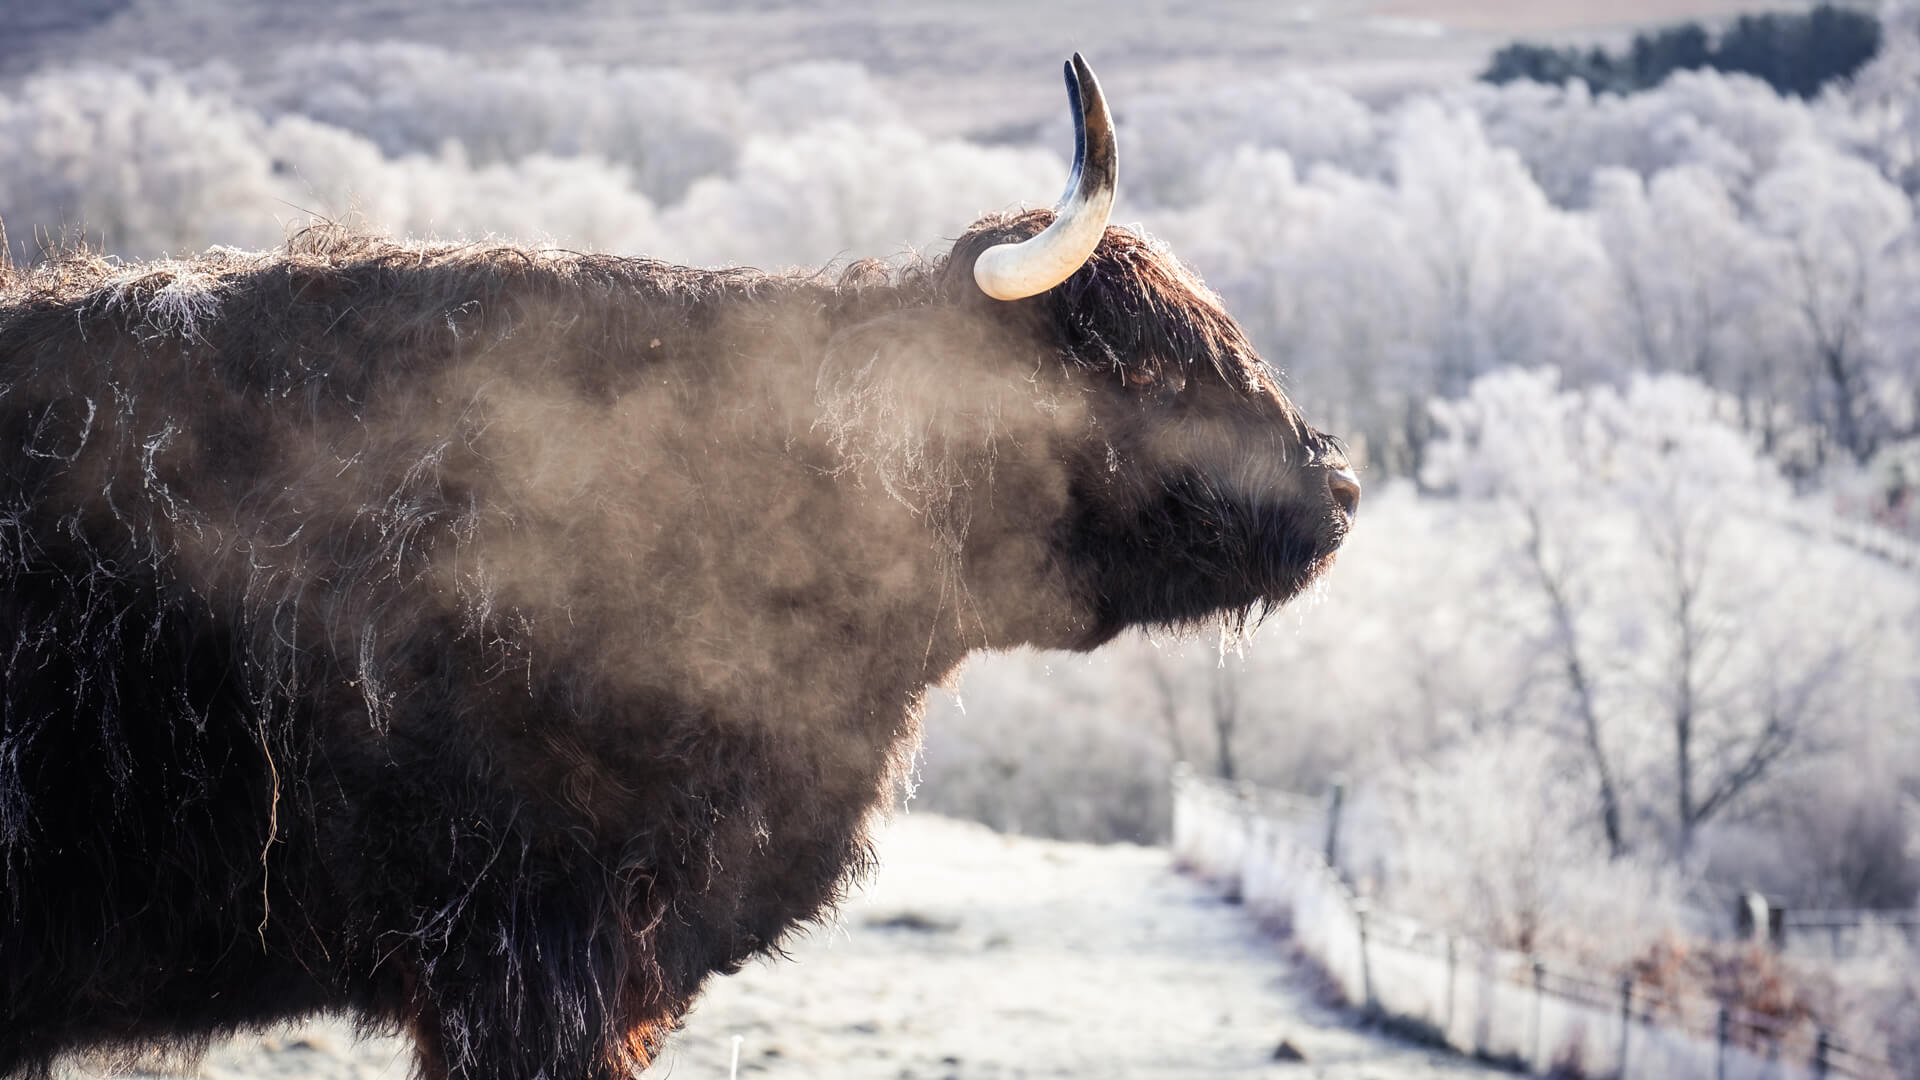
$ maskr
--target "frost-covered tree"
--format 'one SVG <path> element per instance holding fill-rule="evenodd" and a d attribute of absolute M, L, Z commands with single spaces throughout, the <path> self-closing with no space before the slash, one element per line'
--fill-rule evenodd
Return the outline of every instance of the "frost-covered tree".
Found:
<path fill-rule="evenodd" d="M 1565 790 L 1581 782 L 1580 762 L 1546 731 L 1525 728 L 1488 733 L 1386 766 L 1359 790 L 1344 832 L 1345 862 L 1361 885 L 1395 910 L 1505 948 L 1623 964 L 1642 947 L 1677 931 L 1695 929 L 1684 876 L 1653 858 L 1609 859 L 1607 845 L 1577 800 L 1566 799 Z"/>
<path fill-rule="evenodd" d="M 254 114 L 221 97 L 200 94 L 166 69 L 115 70 L 82 66 L 30 77 L 14 94 L 0 94 L 0 137 L 11 150 L 0 158 L 0 210 L 16 257 L 31 257 L 45 242 L 82 235 L 95 245 L 137 256 L 194 251 L 213 241 L 258 246 L 278 240 L 276 213 L 291 215 L 289 208 L 274 201 L 281 191 L 262 143 L 263 122 Z"/>
<path fill-rule="evenodd" d="M 1515 521 L 1513 565 L 1538 588 L 1540 661 L 1560 674 L 1558 713 L 1567 739 L 1585 751 L 1601 827 L 1616 855 L 1632 847 L 1631 822 L 1647 820 L 1676 853 L 1687 853 L 1702 826 L 1755 794 L 1797 753 L 1817 743 L 1859 705 L 1858 687 L 1886 670 L 1883 643 L 1913 602 L 1909 586 L 1866 603 L 1835 594 L 1834 582 L 1867 583 L 1887 574 L 1856 556 L 1796 532 L 1778 473 L 1727 418 L 1727 403 L 1698 383 L 1676 376 L 1636 377 L 1619 393 L 1607 387 L 1560 391 L 1551 372 L 1509 372 L 1487 377 L 1461 402 L 1436 407 L 1447 436 L 1435 445 L 1428 477 L 1435 485 L 1508 506 Z"/>
<path fill-rule="evenodd" d="M 1174 759 L 1168 754 L 1163 731 L 1140 713 L 1151 705 L 1136 650 L 1149 647 L 1135 639 L 1119 651 L 1082 655 L 1024 651 L 976 658 L 953 693 L 937 695 L 929 702 L 928 733 L 917 788 L 907 807 L 970 817 L 1005 831 L 1090 840 L 1156 842 L 1165 838 L 1170 811 L 1167 781 Z"/>
<path fill-rule="evenodd" d="M 1861 154 L 1875 161 L 1886 177 L 1903 188 L 1909 196 L 1920 196 L 1920 4 L 1910 0 L 1886 0 L 1881 9 L 1882 45 L 1878 54 L 1857 74 L 1846 98 L 1859 124 L 1854 134 L 1854 145 Z"/>
<path fill-rule="evenodd" d="M 1425 101 L 1394 114 L 1384 141 L 1386 176 L 1379 180 L 1320 165 L 1303 179 L 1284 152 L 1243 150 L 1220 170 L 1207 202 L 1161 219 L 1179 249 L 1219 287 L 1265 351 L 1290 377 L 1301 399 L 1361 442 L 1366 460 L 1397 473 L 1417 472 L 1419 453 L 1431 431 L 1424 402 L 1430 395 L 1458 395 L 1478 375 L 1501 366 L 1549 363 L 1586 374 L 1608 367 L 1601 330 L 1608 288 L 1604 250 L 1590 221 L 1552 206 L 1516 154 L 1489 144 L 1474 114 Z"/>
<path fill-rule="evenodd" d="M 1121 135 L 1127 147 L 1127 195 L 1145 206 L 1182 209 L 1212 198 L 1220 169 L 1244 150 L 1283 152 L 1303 172 L 1323 164 L 1357 175 L 1377 175 L 1384 160 L 1380 157 L 1381 115 L 1342 89 L 1303 75 L 1274 80 L 1200 85 L 1188 91 L 1144 95 L 1128 105 L 1121 118 Z M 1050 126 L 1055 146 L 1068 132 Z"/>
<path fill-rule="evenodd" d="M 593 156 L 634 169 L 641 192 L 657 202 L 675 200 L 695 178 L 728 168 L 749 125 L 740 88 L 671 70 L 608 67 L 567 62 L 551 52 L 533 51 L 506 63 L 476 63 L 473 58 L 425 44 L 336 42 L 297 46 L 288 50 L 257 79 L 234 86 L 237 96 L 269 116 L 301 116 L 370 139 L 387 157 L 431 156 L 456 143 L 470 161 L 483 167 L 539 154 L 566 157 Z"/>
<path fill-rule="evenodd" d="M 1781 297 L 1796 315 L 1806 359 L 1810 418 L 1821 424 L 1841 450 L 1862 462 L 1907 419 L 1887 414 L 1888 398 L 1910 394 L 1916 372 L 1910 359 L 1894 359 L 1887 343 L 1875 333 L 1887 308 L 1909 306 L 1917 276 L 1910 234 L 1914 217 L 1912 201 L 1866 161 L 1844 154 L 1827 143 L 1807 140 L 1792 143 L 1752 192 L 1759 226 L 1779 242 L 1786 265 Z"/>
<path fill-rule="evenodd" d="M 1764 318 L 1772 260 L 1762 237 L 1755 234 L 1721 179 L 1711 171 L 1692 165 L 1667 168 L 1649 178 L 1625 169 L 1607 167 L 1593 175 L 1594 211 L 1621 294 L 1623 314 L 1622 339 L 1633 351 L 1636 367 L 1653 372 L 1679 372 L 1716 385 L 1739 379 L 1733 370 L 1750 365 L 1754 321 Z"/>
<path fill-rule="evenodd" d="M 1068 167 L 1053 150 L 985 147 L 959 140 L 936 140 L 901 124 L 868 127 L 835 120 L 789 136 L 755 136 L 748 141 L 733 172 L 700 180 L 663 217 L 672 245 L 666 256 L 700 263 L 757 265 L 769 268 L 822 265 L 835 259 L 894 255 L 953 235 L 984 210 L 1012 208 L 1061 187 Z"/>
<path fill-rule="evenodd" d="M 547 50 L 532 50 L 503 62 L 475 63 L 474 58 L 426 44 L 335 42 L 291 47 L 255 81 L 232 81 L 232 93 L 269 116 L 299 115 L 370 139 L 389 157 L 438 154 L 452 142 L 478 167 L 538 156 L 603 159 L 629 170 L 640 193 L 656 203 L 675 203 L 698 178 L 730 171 L 746 139 L 753 134 L 793 134 L 813 124 L 833 120 L 865 124 L 899 122 L 899 111 L 862 66 L 845 63 L 808 63 L 757 71 L 741 85 L 670 69 L 575 63 Z"/>
<path fill-rule="evenodd" d="M 400 234 L 452 238 L 497 235 L 637 253 L 661 248 L 653 206 L 623 169 L 596 158 L 559 159 L 543 153 L 475 167 L 457 141 L 430 155 L 388 156 L 364 137 L 294 114 L 269 120 L 164 68 L 125 72 L 83 68 L 36 76 L 15 95 L 0 94 L 0 135 L 31 151 L 0 159 L 0 218 L 6 222 L 15 258 L 32 258 L 42 238 L 76 233 L 114 253 L 137 258 L 198 250 L 215 243 L 264 248 L 314 216 L 359 222 Z"/>
<path fill-rule="evenodd" d="M 1789 142 L 1818 137 L 1821 120 L 1814 107 L 1794 98 L 1783 98 L 1758 79 L 1709 71 L 1678 72 L 1654 90 L 1628 95 L 1592 94 L 1578 81 L 1561 88 L 1520 81 L 1497 87 L 1481 84 L 1457 93 L 1481 117 L 1491 143 L 1516 150 L 1556 205 L 1575 209 L 1588 204 L 1594 173 L 1607 166 L 1630 169 L 1646 177 L 1673 166 L 1694 165 L 1716 174 L 1730 191 L 1742 193 L 1773 164 Z"/>

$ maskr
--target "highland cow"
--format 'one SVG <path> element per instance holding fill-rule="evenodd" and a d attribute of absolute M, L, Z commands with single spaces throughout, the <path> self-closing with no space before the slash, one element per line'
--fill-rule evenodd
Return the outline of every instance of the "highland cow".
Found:
<path fill-rule="evenodd" d="M 945 255 L 901 267 L 861 261 L 828 279 L 495 245 L 406 244 L 318 226 L 271 255 L 215 250 L 191 259 L 130 266 L 73 254 L 0 278 L 0 1076 L 42 1076 L 69 1050 L 194 1049 L 219 1034 L 326 1009 L 413 1035 L 423 1077 L 613 1078 L 643 1067 L 713 972 L 731 972 L 828 908 L 871 863 L 866 830 L 915 745 L 921 696 L 974 650 L 1023 644 L 1087 650 L 1128 628 L 1250 618 L 1298 593 L 1332 562 L 1359 494 L 1336 445 L 1300 419 L 1220 302 L 1164 249 L 1107 223 L 1117 160 L 1105 103 L 1079 58 L 1067 69 L 1081 136 L 1064 207 L 978 220 Z"/>

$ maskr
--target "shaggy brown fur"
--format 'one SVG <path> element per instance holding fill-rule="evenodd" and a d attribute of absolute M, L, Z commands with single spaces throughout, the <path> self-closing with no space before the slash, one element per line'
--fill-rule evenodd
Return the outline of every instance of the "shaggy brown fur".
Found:
<path fill-rule="evenodd" d="M 135 267 L 77 255 L 0 278 L 0 1073 L 39 1076 L 67 1049 L 195 1042 L 234 1028 L 328 1007 L 414 1032 L 427 1077 L 614 1077 L 641 1068 L 711 973 L 730 971 L 830 905 L 869 862 L 866 828 L 915 743 L 920 696 L 973 649 L 1018 644 L 1089 648 L 1131 624 L 1178 624 L 1284 601 L 1326 567 L 1347 526 L 1323 479 L 1339 452 L 1299 420 L 1217 301 L 1161 249 L 1117 228 L 1069 283 L 1025 302 L 989 301 L 971 283 L 971 260 L 992 243 L 1033 235 L 1052 218 L 1046 211 L 979 222 L 945 258 L 899 271 L 859 262 L 833 278 L 690 269 L 644 260 L 495 246 L 422 246 L 315 228 L 273 255 L 230 252 Z"/>

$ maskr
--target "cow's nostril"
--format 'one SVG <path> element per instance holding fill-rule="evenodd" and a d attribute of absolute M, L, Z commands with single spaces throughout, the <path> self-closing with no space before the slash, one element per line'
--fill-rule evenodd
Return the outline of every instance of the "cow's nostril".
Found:
<path fill-rule="evenodd" d="M 1357 478 L 1349 468 L 1329 469 L 1327 481 L 1330 493 L 1335 503 L 1341 507 L 1349 517 L 1355 515 L 1361 494 L 1361 487 Z"/>

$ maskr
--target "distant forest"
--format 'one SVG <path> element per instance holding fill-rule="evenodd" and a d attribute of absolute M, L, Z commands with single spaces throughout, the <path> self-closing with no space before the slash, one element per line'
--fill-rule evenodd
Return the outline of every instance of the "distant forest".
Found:
<path fill-rule="evenodd" d="M 1823 4 L 1804 15 L 1776 13 L 1741 16 L 1716 39 L 1699 22 L 1689 22 L 1635 36 L 1628 51 L 1618 55 L 1599 48 L 1554 47 L 1518 42 L 1499 49 L 1481 78 L 1494 84 L 1524 79 L 1557 86 L 1578 78 L 1593 92 L 1629 93 L 1654 87 L 1675 71 L 1707 68 L 1759 77 L 1780 93 L 1810 98 L 1831 80 L 1850 77 L 1879 51 L 1882 34 L 1879 20 L 1870 13 Z"/>

